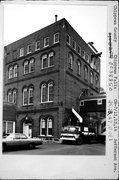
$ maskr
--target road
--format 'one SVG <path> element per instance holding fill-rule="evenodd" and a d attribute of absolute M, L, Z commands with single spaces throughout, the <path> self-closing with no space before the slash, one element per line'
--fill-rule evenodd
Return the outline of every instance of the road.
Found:
<path fill-rule="evenodd" d="M 5 152 L 2 154 L 9 155 L 13 154 L 20 155 L 18 154 L 27 155 L 105 155 L 105 146 L 106 145 L 97 143 L 93 144 L 84 144 L 80 145 L 70 144 L 63 144 L 56 142 L 46 142 L 41 145 L 36 147 L 35 149 L 29 150 L 30 149 L 14 150 Z"/>

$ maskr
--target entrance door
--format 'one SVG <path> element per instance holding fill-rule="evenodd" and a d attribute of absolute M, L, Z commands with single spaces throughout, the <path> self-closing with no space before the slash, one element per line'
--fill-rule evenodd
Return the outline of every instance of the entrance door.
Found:
<path fill-rule="evenodd" d="M 31 124 L 27 124 L 23 123 L 23 134 L 27 135 L 28 136 L 32 137 L 32 125 Z"/>

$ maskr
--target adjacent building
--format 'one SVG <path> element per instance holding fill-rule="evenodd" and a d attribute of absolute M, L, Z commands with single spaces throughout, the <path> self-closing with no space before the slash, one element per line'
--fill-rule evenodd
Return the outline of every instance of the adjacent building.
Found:
<path fill-rule="evenodd" d="M 79 101 L 81 94 L 88 91 L 89 95 L 95 95 L 99 94 L 100 86 L 100 55 L 94 47 L 92 42 L 86 43 L 67 21 L 67 20 L 63 18 L 48 26 L 23 38 L 4 47 L 5 56 L 4 59 L 4 100 L 14 103 L 17 107 L 16 126 L 16 132 L 23 132 L 31 136 L 39 136 L 59 138 L 62 126 L 67 125 L 68 121 L 72 113 L 71 112 L 72 107 L 78 112 Z"/>

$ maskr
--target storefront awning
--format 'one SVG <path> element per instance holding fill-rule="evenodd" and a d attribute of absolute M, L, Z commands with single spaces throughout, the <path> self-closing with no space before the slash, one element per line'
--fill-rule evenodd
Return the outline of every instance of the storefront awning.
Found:
<path fill-rule="evenodd" d="M 77 117 L 81 124 L 83 122 L 83 118 L 72 108 L 72 111 L 76 117 Z"/>

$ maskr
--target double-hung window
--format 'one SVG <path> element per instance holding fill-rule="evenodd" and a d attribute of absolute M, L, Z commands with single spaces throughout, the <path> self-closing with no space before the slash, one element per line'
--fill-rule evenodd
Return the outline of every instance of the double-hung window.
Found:
<path fill-rule="evenodd" d="M 29 65 L 28 61 L 25 61 L 24 64 L 24 74 L 28 74 L 29 72 Z"/>
<path fill-rule="evenodd" d="M 12 102 L 13 100 L 12 91 L 9 91 L 8 94 L 8 102 Z"/>
<path fill-rule="evenodd" d="M 33 104 L 33 87 L 30 87 L 29 90 L 29 100 L 28 104 Z"/>
<path fill-rule="evenodd" d="M 73 39 L 73 49 L 76 50 L 76 43 Z"/>
<path fill-rule="evenodd" d="M 54 65 L 54 54 L 55 53 L 51 52 L 48 57 L 48 65 L 49 67 Z"/>
<path fill-rule="evenodd" d="M 43 84 L 41 87 L 41 102 L 46 102 L 47 100 L 47 88 L 46 84 Z"/>
<path fill-rule="evenodd" d="M 42 56 L 42 69 L 46 68 L 47 66 L 48 68 L 48 64 L 47 55 L 46 54 Z"/>
<path fill-rule="evenodd" d="M 40 49 L 40 41 L 37 41 L 35 45 L 35 49 L 36 51 Z"/>
<path fill-rule="evenodd" d="M 20 57 L 24 56 L 24 48 L 20 48 L 20 56 L 19 54 Z"/>
<path fill-rule="evenodd" d="M 9 79 L 13 78 L 13 67 L 10 67 L 9 70 Z"/>
<path fill-rule="evenodd" d="M 84 70 L 84 79 L 87 80 L 88 80 L 88 69 L 85 65 Z"/>
<path fill-rule="evenodd" d="M 54 34 L 54 44 L 59 42 L 59 33 L 55 33 L 57 34 Z"/>
<path fill-rule="evenodd" d="M 46 122 L 45 119 L 41 119 L 40 124 L 40 128 L 41 126 L 40 131 L 40 135 L 41 135 L 45 136 L 46 134 L 46 128 L 45 130 L 46 126 Z"/>
<path fill-rule="evenodd" d="M 81 55 L 81 48 L 82 47 L 78 46 L 78 54 Z"/>
<path fill-rule="evenodd" d="M 34 68 L 35 64 L 34 63 L 34 59 L 31 59 L 29 62 L 29 72 L 34 72 Z"/>
<path fill-rule="evenodd" d="M 23 91 L 23 105 L 27 105 L 28 103 L 28 89 L 26 87 Z"/>
<path fill-rule="evenodd" d="M 70 52 L 68 55 L 69 67 L 71 69 L 73 69 L 73 56 Z"/>
<path fill-rule="evenodd" d="M 53 119 L 49 118 L 47 120 L 47 134 L 48 136 L 52 136 L 52 120 Z"/>
<path fill-rule="evenodd" d="M 16 64 L 14 67 L 14 77 L 17 77 L 18 73 L 18 66 Z"/>
<path fill-rule="evenodd" d="M 27 54 L 31 53 L 32 51 L 32 45 L 31 44 L 27 46 Z"/>
<path fill-rule="evenodd" d="M 49 83 L 48 86 L 48 99 L 49 103 L 51 101 L 53 101 L 53 83 Z"/>
<path fill-rule="evenodd" d="M 82 50 L 82 58 L 85 59 L 85 52 L 86 51 Z"/>
<path fill-rule="evenodd" d="M 93 84 L 94 78 L 93 72 L 91 70 L 90 75 L 90 80 L 91 84 Z"/>
<path fill-rule="evenodd" d="M 44 38 L 44 47 L 50 46 L 49 45 L 49 37 L 45 37 L 47 38 Z"/>
<path fill-rule="evenodd" d="M 17 101 L 17 91 L 15 89 L 13 92 L 13 103 L 16 103 Z"/>

